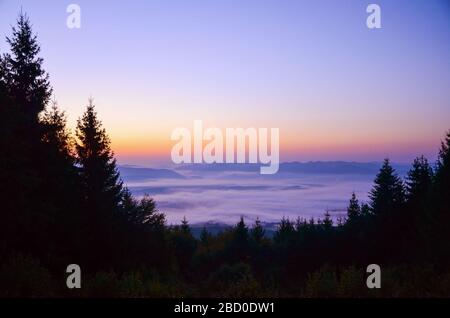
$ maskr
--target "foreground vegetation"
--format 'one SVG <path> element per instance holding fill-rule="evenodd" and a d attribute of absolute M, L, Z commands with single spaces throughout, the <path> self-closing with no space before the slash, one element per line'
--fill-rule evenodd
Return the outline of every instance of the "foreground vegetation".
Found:
<path fill-rule="evenodd" d="M 181 296 L 238 297 L 450 297 L 450 208 L 450 131 L 441 145 L 437 163 L 432 167 L 423 156 L 414 161 L 406 180 L 400 180 L 386 158 L 375 180 L 369 203 L 359 203 L 354 194 L 350 199 L 346 219 L 334 224 L 327 213 L 322 220 L 281 220 L 273 238 L 268 238 L 259 220 L 248 227 L 242 218 L 234 227 L 213 236 L 204 228 L 199 239 L 194 237 L 186 220 L 180 225 L 167 227 L 164 214 L 157 211 L 155 202 L 147 196 L 140 200 L 135 199 L 121 181 L 107 135 L 97 115 L 92 100 L 78 122 L 74 137 L 67 129 L 65 116 L 51 100 L 52 90 L 47 73 L 42 68 L 38 45 L 26 15 L 20 15 L 9 42 L 11 53 L 2 55 L 0 61 L 0 189 L 0 297 L 32 296 L 91 297 L 177 297 Z M 382 267 L 382 289 L 370 290 L 366 287 L 366 265 L 377 263 Z M 82 267 L 82 289 L 70 290 L 66 287 L 66 266 L 73 263 Z"/>

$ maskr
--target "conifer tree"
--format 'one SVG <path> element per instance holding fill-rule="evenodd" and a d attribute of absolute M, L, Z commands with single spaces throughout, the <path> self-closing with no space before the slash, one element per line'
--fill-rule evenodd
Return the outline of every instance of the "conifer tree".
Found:
<path fill-rule="evenodd" d="M 406 187 L 406 207 L 403 213 L 402 223 L 402 236 L 399 242 L 403 242 L 403 250 L 405 255 L 409 258 L 420 254 L 422 256 L 426 254 L 428 249 L 423 243 L 428 240 L 427 236 L 429 236 L 428 229 L 428 225 L 431 221 L 429 213 L 430 209 L 429 202 L 431 191 L 433 172 L 427 160 L 423 155 L 414 159 L 411 169 L 408 171 L 405 183 Z"/>
<path fill-rule="evenodd" d="M 263 227 L 259 218 L 257 218 L 253 227 L 251 230 L 251 237 L 254 242 L 258 244 L 260 244 L 264 238 L 265 235 L 265 231 Z"/>
<path fill-rule="evenodd" d="M 375 246 L 374 255 L 380 259 L 380 262 L 388 260 L 393 260 L 400 261 L 405 255 L 405 251 L 404 247 L 405 241 L 401 235 L 408 231 L 410 222 L 409 218 L 405 223 L 405 192 L 402 180 L 398 176 L 390 164 L 389 160 L 385 159 L 383 165 L 376 177 L 372 191 L 369 193 L 371 213 L 374 223 L 373 228 L 375 232 L 372 236 Z"/>
<path fill-rule="evenodd" d="M 432 207 L 432 233 L 428 233 L 428 236 L 433 237 L 431 249 L 436 251 L 436 255 L 442 264 L 450 265 L 450 248 L 448 242 L 450 239 L 450 232 L 448 229 L 450 222 L 450 144 L 450 131 L 448 131 L 443 142 L 441 142 L 434 180 L 432 200 L 430 203 Z"/>
<path fill-rule="evenodd" d="M 54 100 L 49 108 L 45 110 L 42 117 L 40 121 L 44 127 L 43 128 L 43 134 L 42 139 L 44 143 L 49 145 L 57 153 L 69 161 L 73 161 L 72 150 L 72 142 L 70 134 L 67 128 L 67 121 L 65 113 L 59 109 L 57 102 Z"/>
<path fill-rule="evenodd" d="M 395 171 L 390 164 L 389 159 L 385 159 L 381 168 L 375 179 L 374 186 L 369 195 L 371 201 L 370 205 L 372 213 L 376 216 L 388 216 L 396 211 L 404 203 L 405 197 L 404 189 L 402 181 L 395 172 Z"/>
<path fill-rule="evenodd" d="M 40 117 L 40 122 L 42 134 L 41 139 L 39 170 L 41 178 L 41 186 L 35 191 L 45 203 L 45 214 L 47 219 L 51 220 L 50 226 L 47 230 L 49 240 L 54 247 L 53 254 L 66 257 L 65 260 L 69 260 L 73 254 L 80 255 L 83 249 L 81 242 L 83 223 L 83 212 L 81 185 L 73 151 L 74 141 L 67 127 L 67 122 L 65 112 L 61 111 L 55 100 L 47 107 Z"/>
<path fill-rule="evenodd" d="M 371 213 L 371 209 L 369 205 L 370 204 L 364 203 L 362 203 L 361 206 L 360 211 L 361 209 L 361 216 L 365 218 L 366 218 L 372 215 Z"/>
<path fill-rule="evenodd" d="M 244 218 L 241 216 L 239 221 L 234 228 L 233 233 L 233 238 L 230 245 L 231 256 L 235 261 L 239 261 L 243 260 L 248 257 L 249 247 L 249 231 L 247 226 L 244 221 Z"/>
<path fill-rule="evenodd" d="M 52 91 L 48 78 L 48 74 L 42 68 L 43 59 L 38 56 L 40 49 L 36 36 L 32 32 L 30 20 L 23 12 L 17 18 L 17 25 L 12 28 L 12 36 L 5 38 L 10 47 L 11 54 L 3 54 L 0 58 L 0 145 L 3 152 L 9 155 L 3 160 L 1 168 L 6 170 L 5 178 L 9 179 L 10 187 L 22 190 L 16 195 L 27 197 L 33 193 L 27 193 L 28 188 L 39 183 L 38 167 L 36 163 L 42 164 L 38 156 L 42 153 L 40 147 L 42 133 L 38 117 L 39 113 L 43 110 L 49 99 Z M 21 182 L 23 178 L 28 178 L 29 184 L 14 185 L 15 181 Z M 9 199 L 14 201 L 14 196 Z M 25 201 L 19 198 L 19 202 Z"/>
<path fill-rule="evenodd" d="M 330 214 L 327 210 L 324 216 L 324 221 L 323 219 L 322 224 L 325 230 L 331 230 L 332 228 L 333 222 Z"/>
<path fill-rule="evenodd" d="M 361 213 L 361 208 L 354 192 L 353 191 L 347 210 L 347 221 L 351 223 L 355 221 L 360 217 Z"/>
<path fill-rule="evenodd" d="M 123 198 L 123 188 L 122 183 L 110 145 L 110 141 L 100 121 L 97 117 L 92 98 L 90 99 L 86 111 L 83 115 L 77 122 L 76 135 L 78 140 L 75 147 L 77 163 L 80 167 L 80 173 L 83 190 L 87 207 L 92 212 L 96 211 L 105 214 L 112 214 L 117 210 Z"/>
<path fill-rule="evenodd" d="M 277 230 L 274 235 L 274 242 L 278 244 L 282 244 L 283 245 L 289 243 L 292 239 L 295 232 L 295 230 L 294 226 L 291 221 L 287 218 L 283 217 L 279 225 Z"/>
<path fill-rule="evenodd" d="M 128 188 L 124 187 L 122 194 L 122 198 L 120 206 L 120 208 L 122 212 L 121 216 L 123 216 L 127 223 L 133 224 L 137 223 L 136 218 L 137 213 L 138 215 L 138 207 L 139 203 L 138 202 L 133 196 L 131 192 Z"/>
<path fill-rule="evenodd" d="M 428 193 L 432 182 L 433 173 L 432 169 L 428 163 L 427 159 L 422 155 L 421 157 L 415 158 L 412 167 L 409 171 L 407 176 L 406 185 L 406 191 L 408 200 L 412 200 L 416 201 L 419 199 L 424 199 Z"/>
<path fill-rule="evenodd" d="M 156 207 L 156 203 L 153 198 L 152 198 L 147 194 L 139 201 L 138 212 L 138 223 L 153 229 L 163 230 L 165 223 L 165 216 L 163 213 L 159 213 Z"/>
<path fill-rule="evenodd" d="M 181 223 L 181 229 L 184 234 L 188 234 L 189 235 L 191 234 L 191 230 L 189 224 L 189 223 L 184 215 L 182 222 Z"/>
<path fill-rule="evenodd" d="M 4 57 L 0 53 L 0 143 L 1 141 L 3 146 L 6 135 L 9 131 L 11 125 L 11 121 L 12 117 L 9 113 L 11 108 L 11 101 L 8 95 L 7 78 L 8 74 L 8 70 L 7 63 Z"/>
<path fill-rule="evenodd" d="M 448 131 L 445 137 L 444 141 L 441 142 L 441 146 L 439 152 L 438 160 L 436 166 L 435 185 L 436 185 L 435 189 L 441 201 L 441 205 L 445 206 L 450 207 L 448 200 L 450 196 L 450 131 Z"/>
<path fill-rule="evenodd" d="M 441 143 L 437 164 L 437 178 L 440 178 L 443 173 L 448 173 L 448 171 L 450 164 L 450 129 L 446 134 L 445 138 Z"/>
<path fill-rule="evenodd" d="M 8 94 L 27 122 L 31 126 L 36 125 L 39 113 L 43 110 L 51 95 L 52 91 L 49 81 L 49 75 L 42 69 L 43 59 L 39 57 L 40 47 L 37 41 L 37 37 L 33 34 L 31 24 L 27 15 L 21 12 L 17 21 L 17 26 L 12 28 L 12 37 L 7 37 L 7 42 L 10 46 L 11 54 L 5 54 L 2 60 L 3 67 L 3 80 L 6 82 Z"/>
<path fill-rule="evenodd" d="M 79 167 L 82 200 L 83 224 L 80 229 L 84 232 L 86 251 L 86 262 L 91 269 L 102 269 L 107 267 L 113 260 L 117 252 L 117 233 L 121 226 L 123 206 L 124 190 L 110 145 L 110 141 L 101 123 L 98 119 L 91 99 L 83 116 L 78 120 L 76 130 L 77 141 L 75 146 L 76 156 L 76 162 Z M 145 217 L 144 211 L 148 206 L 138 208 L 136 218 Z M 143 203 L 147 205 L 148 201 Z"/>
<path fill-rule="evenodd" d="M 47 75 L 42 66 L 43 60 L 39 56 L 40 48 L 36 37 L 32 31 L 31 24 L 27 16 L 21 12 L 17 20 L 17 25 L 12 28 L 12 36 L 5 39 L 10 48 L 10 54 L 3 54 L 0 60 L 0 145 L 3 154 L 0 160 L 0 189 L 0 199 L 3 204 L 1 216 L 3 222 L 8 225 L 2 230 L 8 242 L 7 247 L 16 252 L 39 253 L 49 241 L 49 226 L 54 220 L 48 216 L 48 207 L 53 205 L 49 191 L 42 182 L 47 178 L 43 173 L 44 168 L 47 164 L 45 154 L 42 150 L 42 134 L 41 125 L 38 119 L 39 114 L 44 108 L 48 101 L 52 91 Z"/>
<path fill-rule="evenodd" d="M 248 228 L 245 223 L 244 220 L 244 219 L 241 215 L 240 220 L 235 227 L 234 234 L 235 240 L 240 244 L 244 244 L 247 242 L 248 238 Z"/>

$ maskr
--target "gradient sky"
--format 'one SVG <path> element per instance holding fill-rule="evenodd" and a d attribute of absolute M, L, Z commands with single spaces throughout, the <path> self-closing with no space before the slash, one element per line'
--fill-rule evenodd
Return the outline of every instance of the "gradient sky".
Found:
<path fill-rule="evenodd" d="M 21 7 L 29 15 L 42 47 L 42 54 L 59 104 L 67 112 L 71 128 L 84 109 L 90 95 L 94 97 L 98 112 L 112 140 L 119 162 L 147 165 L 169 161 L 171 145 L 170 134 L 177 127 L 192 127 L 194 119 L 202 119 L 208 127 L 280 127 L 281 160 L 336 160 L 379 161 L 388 155 L 393 161 L 406 162 L 423 153 L 431 158 L 435 157 L 440 140 L 450 125 L 450 1 L 381 1 L 377 0 L 365 1 L 210 0 L 110 1 L 24 1 L 0 0 L 0 36 L 8 35 Z M 382 29 L 371 30 L 366 27 L 366 8 L 369 3 L 380 4 L 382 12 Z M 66 7 L 71 3 L 80 4 L 82 12 L 82 29 L 67 29 L 66 24 Z M 0 51 L 6 52 L 5 41 L 0 40 Z"/>

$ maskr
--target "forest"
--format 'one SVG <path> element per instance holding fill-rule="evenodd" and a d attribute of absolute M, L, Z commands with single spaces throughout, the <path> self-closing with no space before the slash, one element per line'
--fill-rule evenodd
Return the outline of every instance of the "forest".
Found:
<path fill-rule="evenodd" d="M 423 156 L 416 157 L 404 181 L 393 169 L 389 159 L 385 159 L 376 177 L 367 203 L 360 202 L 354 194 L 349 198 L 347 217 L 335 223 L 327 212 L 321 219 L 281 219 L 273 238 L 268 236 L 260 220 L 246 225 L 243 218 L 234 226 L 213 236 L 205 227 L 199 238 L 194 237 L 188 219 L 177 225 L 167 225 L 164 213 L 157 209 L 157 204 L 149 195 L 137 200 L 122 182 L 107 133 L 96 111 L 93 99 L 89 101 L 73 133 L 67 128 L 66 117 L 52 98 L 53 92 L 48 73 L 44 70 L 38 42 L 27 16 L 21 13 L 7 40 L 10 49 L 0 55 L 0 297 L 351 297 L 450 297 L 450 131 L 444 133 L 443 141 L 436 148 L 438 155 L 436 162 L 431 163 Z M 68 289 L 66 285 L 66 268 L 68 264 L 79 264 L 82 270 L 82 289 Z M 368 289 L 366 285 L 366 266 L 377 263 L 382 269 L 382 289 Z"/>

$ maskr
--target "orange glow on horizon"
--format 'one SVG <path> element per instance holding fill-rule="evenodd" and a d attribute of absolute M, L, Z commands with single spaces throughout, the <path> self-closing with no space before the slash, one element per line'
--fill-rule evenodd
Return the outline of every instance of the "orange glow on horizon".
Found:
<path fill-rule="evenodd" d="M 407 142 L 400 140 L 392 140 L 388 142 L 375 138 L 363 141 L 359 140 L 347 140 L 344 138 L 335 138 L 331 141 L 329 138 L 313 139 L 314 138 L 300 140 L 292 135 L 287 138 L 283 134 L 280 138 L 280 161 L 297 160 L 294 158 L 301 158 L 306 161 L 309 156 L 315 159 L 323 157 L 323 160 L 333 160 L 333 154 L 337 159 L 344 156 L 350 158 L 354 155 L 357 157 L 363 157 L 372 155 L 381 160 L 386 156 L 395 153 L 400 153 L 421 155 L 423 153 L 436 153 L 439 146 L 439 141 L 417 140 L 411 140 Z M 112 148 L 115 154 L 122 157 L 136 157 L 163 158 L 169 160 L 172 148 L 177 142 L 170 140 L 170 135 L 166 136 L 159 135 L 158 137 L 152 136 L 144 137 L 131 137 L 127 138 L 121 137 L 112 138 Z"/>

